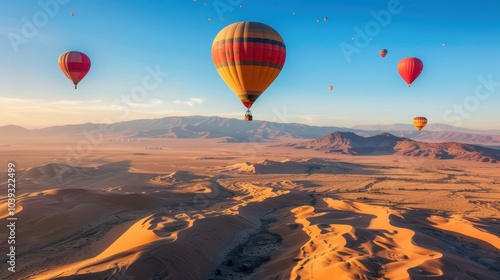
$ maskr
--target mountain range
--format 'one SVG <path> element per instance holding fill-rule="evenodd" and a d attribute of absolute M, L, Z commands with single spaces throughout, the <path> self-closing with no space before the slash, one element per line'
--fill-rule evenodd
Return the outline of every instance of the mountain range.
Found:
<path fill-rule="evenodd" d="M 500 159 L 500 150 L 487 148 L 482 146 L 452 142 L 435 143 L 421 142 L 406 138 L 399 137 L 386 133 L 368 137 L 363 137 L 351 132 L 334 132 L 318 139 L 296 143 L 283 144 L 279 146 L 292 147 L 298 149 L 311 149 L 317 151 L 322 151 L 328 153 L 333 153 L 355 155 L 389 155 L 396 154 L 400 155 L 438 159 L 457 159 L 497 163 Z"/>
<path fill-rule="evenodd" d="M 70 136 L 80 136 L 86 133 L 101 133 L 107 135 L 113 134 L 122 137 L 144 138 L 149 137 L 174 138 L 218 138 L 226 142 L 244 142 L 269 141 L 286 138 L 291 139 L 314 139 L 322 137 L 336 131 L 341 132 L 351 132 L 365 137 L 378 135 L 382 133 L 387 133 L 419 141 L 434 142 L 456 142 L 482 145 L 483 146 L 500 147 L 500 130 L 473 130 L 442 124 L 429 124 L 421 131 L 416 130 L 411 124 L 399 124 L 383 126 L 375 125 L 356 126 L 351 128 L 332 126 L 316 126 L 294 123 L 280 123 L 264 121 L 257 121 L 248 122 L 233 118 L 193 116 L 185 117 L 167 117 L 159 119 L 146 119 L 120 122 L 109 124 L 98 124 L 90 123 L 56 126 L 39 129 L 27 129 L 20 126 L 10 125 L 0 127 L 0 139 L 23 137 L 52 137 L 61 135 Z"/>

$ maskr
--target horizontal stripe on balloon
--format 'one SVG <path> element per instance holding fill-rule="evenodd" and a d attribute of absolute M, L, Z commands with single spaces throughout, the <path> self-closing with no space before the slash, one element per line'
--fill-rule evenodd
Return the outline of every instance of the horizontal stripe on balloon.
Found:
<path fill-rule="evenodd" d="M 262 94 L 260 93 L 256 94 L 252 94 L 238 95 L 238 97 L 244 105 L 248 109 L 252 107 L 253 103 L 258 99 L 258 97 Z"/>
<path fill-rule="evenodd" d="M 261 61 L 236 61 L 232 62 L 225 62 L 217 64 L 215 64 L 216 69 L 218 69 L 222 67 L 227 67 L 244 65 L 245 66 L 258 66 L 274 68 L 280 70 L 282 69 L 283 65 L 268 63 L 270 64 L 263 64 L 263 62 Z"/>
<path fill-rule="evenodd" d="M 231 38 L 219 40 L 214 41 L 213 46 L 214 47 L 221 47 L 220 45 L 231 43 L 261 43 L 275 45 L 285 48 L 286 48 L 285 44 L 281 41 L 263 38 L 245 37 L 242 37 L 238 38 Z"/>
<path fill-rule="evenodd" d="M 214 42 L 217 42 L 218 40 L 232 38 L 244 38 L 242 37 L 251 38 L 263 38 L 280 41 L 284 41 L 281 37 L 275 30 L 268 26 L 263 24 L 249 22 L 245 23 L 242 22 L 227 26 L 227 27 L 220 31 L 214 39 Z"/>
<path fill-rule="evenodd" d="M 90 63 L 78 62 L 66 62 L 65 64 L 68 70 L 69 69 L 71 71 L 88 71 L 90 68 Z"/>
<path fill-rule="evenodd" d="M 228 44 L 221 48 L 216 48 L 212 49 L 212 57 L 214 64 L 218 64 L 227 62 L 250 61 L 261 61 L 265 65 L 270 63 L 283 66 L 286 58 L 286 51 L 284 48 L 277 46 L 254 43 L 235 43 L 233 44 Z"/>

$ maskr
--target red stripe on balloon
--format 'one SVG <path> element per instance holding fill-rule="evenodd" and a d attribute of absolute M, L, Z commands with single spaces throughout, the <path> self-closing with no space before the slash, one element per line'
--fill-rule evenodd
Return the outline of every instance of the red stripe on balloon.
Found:
<path fill-rule="evenodd" d="M 286 48 L 273 44 L 262 43 L 246 42 L 241 43 L 239 42 L 235 42 L 231 43 L 220 44 L 219 46 L 215 47 L 212 53 L 212 58 L 215 65 L 229 63 L 227 62 L 235 63 L 247 61 L 251 61 L 257 63 L 262 63 L 259 65 L 265 65 L 266 63 L 276 65 L 281 69 L 284 65 L 286 53 Z"/>

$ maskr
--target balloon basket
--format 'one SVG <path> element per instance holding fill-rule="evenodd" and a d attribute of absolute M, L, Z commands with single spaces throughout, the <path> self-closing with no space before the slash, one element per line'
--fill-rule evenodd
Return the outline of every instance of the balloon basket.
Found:
<path fill-rule="evenodd" d="M 253 119 L 253 117 L 250 111 L 251 110 L 247 110 L 245 114 L 244 120 L 247 121 L 252 121 Z"/>

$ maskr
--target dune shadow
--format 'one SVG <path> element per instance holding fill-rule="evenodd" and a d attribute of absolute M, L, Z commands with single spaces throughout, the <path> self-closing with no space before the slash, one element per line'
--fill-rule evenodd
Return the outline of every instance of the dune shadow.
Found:
<path fill-rule="evenodd" d="M 482 240 L 476 231 L 472 233 L 470 229 L 478 228 L 478 231 L 488 233 L 494 236 L 498 234 L 500 220 L 495 218 L 475 218 L 473 219 L 461 217 L 459 221 L 452 213 L 446 213 L 433 211 L 425 209 L 414 209 L 403 212 L 400 217 L 393 215 L 390 216 L 390 223 L 394 225 L 411 229 L 416 233 L 411 240 L 415 245 L 442 253 L 444 262 L 453 262 L 458 265 L 452 268 L 444 266 L 440 268 L 446 273 L 460 273 L 481 279 L 498 279 L 493 276 L 500 275 L 500 251 L 492 244 L 486 240 Z M 464 222 L 463 226 L 457 229 L 453 227 L 438 227 L 442 224 L 446 225 L 450 220 L 454 223 Z M 468 228 L 466 223 L 470 223 L 473 226 Z M 450 271 L 454 269 L 458 269 L 458 271 Z M 500 244 L 496 244 L 498 248 Z"/>

